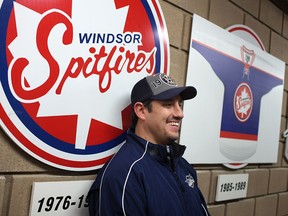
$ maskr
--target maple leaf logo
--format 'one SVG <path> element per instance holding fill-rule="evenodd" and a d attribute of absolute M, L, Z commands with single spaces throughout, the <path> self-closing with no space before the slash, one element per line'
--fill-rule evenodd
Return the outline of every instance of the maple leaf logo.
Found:
<path fill-rule="evenodd" d="M 75 149 L 85 149 L 90 125 L 91 119 L 95 119 L 117 128 L 122 129 L 122 124 L 121 111 L 128 106 L 130 102 L 128 93 L 135 82 L 127 82 L 123 83 L 123 80 L 131 80 L 131 74 L 124 72 L 119 76 L 118 75 L 113 76 L 113 81 L 108 91 L 102 94 L 99 90 L 99 75 L 85 77 L 81 72 L 76 79 L 67 79 L 61 90 L 61 94 L 56 94 L 57 87 L 61 81 L 72 58 L 80 57 L 85 60 L 94 56 L 88 51 L 91 46 L 95 47 L 98 44 L 84 43 L 80 43 L 79 38 L 79 33 L 94 33 L 108 32 L 114 34 L 124 31 L 125 24 L 128 11 L 128 6 L 122 8 L 116 9 L 113 1 L 102 1 L 100 7 L 89 7 L 95 0 L 89 0 L 84 3 L 80 1 L 73 1 L 72 6 L 71 18 L 62 11 L 56 9 L 52 9 L 42 14 L 36 12 L 14 1 L 15 17 L 16 21 L 17 37 L 10 43 L 8 47 L 14 58 L 9 65 L 8 74 L 11 74 L 11 68 L 15 60 L 24 56 L 30 63 L 23 69 L 21 84 L 27 90 L 36 88 L 44 83 L 50 75 L 49 66 L 47 62 L 39 52 L 36 42 L 36 34 L 39 23 L 48 13 L 58 13 L 67 18 L 73 24 L 73 43 L 66 45 L 61 40 L 66 29 L 65 25 L 61 24 L 55 25 L 51 31 L 47 42 L 50 52 L 53 57 L 59 64 L 59 72 L 58 79 L 49 91 L 44 95 L 33 100 L 24 100 L 14 92 L 10 75 L 9 85 L 15 98 L 24 103 L 30 103 L 39 102 L 40 106 L 36 117 L 41 117 L 73 115 L 78 115 L 75 145 Z M 144 70 L 139 73 L 133 73 L 133 80 L 138 80 L 148 73 Z M 139 44 L 125 44 L 126 49 L 137 52 Z M 108 72 L 101 81 L 102 85 L 107 86 L 110 78 Z M 110 51 L 115 44 L 105 44 L 106 51 Z M 90 63 L 85 70 L 92 70 L 94 65 Z M 115 28 L 115 20 L 118 24 Z M 122 71 L 126 71 L 124 67 Z"/>
<path fill-rule="evenodd" d="M 249 117 L 251 113 L 252 107 L 253 102 L 252 93 L 248 85 L 243 83 L 237 88 L 234 101 L 234 107 L 235 113 L 237 117 L 240 121 L 246 121 Z"/>

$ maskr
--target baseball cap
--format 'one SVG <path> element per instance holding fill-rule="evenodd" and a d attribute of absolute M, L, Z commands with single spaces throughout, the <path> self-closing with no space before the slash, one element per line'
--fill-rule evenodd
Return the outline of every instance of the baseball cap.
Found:
<path fill-rule="evenodd" d="M 178 86 L 173 78 L 163 73 L 159 73 L 149 76 L 143 78 L 135 84 L 131 92 L 131 102 L 133 106 L 136 102 L 143 102 L 149 99 L 160 100 L 167 100 L 179 95 L 181 96 L 182 100 L 186 100 L 191 99 L 195 97 L 197 93 L 197 90 L 192 86 Z"/>

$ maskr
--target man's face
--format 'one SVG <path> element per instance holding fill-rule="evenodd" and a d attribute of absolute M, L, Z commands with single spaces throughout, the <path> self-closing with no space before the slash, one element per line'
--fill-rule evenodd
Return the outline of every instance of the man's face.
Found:
<path fill-rule="evenodd" d="M 181 107 L 182 101 L 180 95 L 169 100 L 162 101 L 158 100 L 152 100 L 151 103 L 152 110 L 149 113 L 148 108 L 145 113 L 145 118 L 146 120 L 144 125 L 146 133 L 146 139 L 151 142 L 157 144 L 167 144 L 178 139 L 179 137 L 179 132 L 182 118 L 184 117 L 183 112 Z"/>

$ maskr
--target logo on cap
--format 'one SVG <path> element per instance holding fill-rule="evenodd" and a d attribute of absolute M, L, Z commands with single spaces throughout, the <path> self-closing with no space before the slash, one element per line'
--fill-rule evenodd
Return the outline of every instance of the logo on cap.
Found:
<path fill-rule="evenodd" d="M 151 77 L 153 81 L 151 83 L 154 88 L 156 88 L 160 87 L 163 83 L 169 86 L 177 86 L 177 84 L 176 84 L 174 79 L 171 77 L 165 74 L 157 74 L 155 75 L 154 76 L 154 77 Z M 153 78 L 156 77 L 158 78 L 155 79 Z"/>
<path fill-rule="evenodd" d="M 162 74 L 159 76 L 162 81 L 166 84 L 172 86 L 177 86 L 177 85 L 174 79 L 171 77 L 165 74 Z"/>

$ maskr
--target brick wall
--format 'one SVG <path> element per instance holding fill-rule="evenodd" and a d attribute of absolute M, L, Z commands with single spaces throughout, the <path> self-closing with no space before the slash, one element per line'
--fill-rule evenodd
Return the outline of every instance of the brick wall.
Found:
<path fill-rule="evenodd" d="M 267 51 L 278 58 L 286 62 L 286 75 L 288 71 L 288 16 L 275 6 L 268 0 L 159 0 L 162 9 L 166 20 L 170 42 L 170 52 L 171 60 L 170 64 L 171 72 L 178 83 L 184 83 L 187 67 L 191 25 L 194 13 L 199 15 L 224 28 L 234 24 L 245 24 L 255 31 L 262 41 Z M 251 164 L 239 170 L 230 170 L 221 165 L 196 165 L 200 187 L 208 203 L 210 212 L 214 216 L 279 216 L 288 215 L 288 163 L 284 156 L 285 141 L 282 135 L 287 123 L 287 105 L 288 77 L 286 77 L 283 98 L 281 129 L 279 133 L 279 150 L 277 164 Z M 59 170 L 42 163 L 22 151 L 0 128 L 0 215 L 7 216 L 23 216 L 28 215 L 32 182 L 40 181 L 95 179 L 96 172 L 77 173 Z M 217 176 L 224 173 L 249 173 L 249 182 L 247 198 L 223 202 L 215 202 L 215 195 Z"/>

